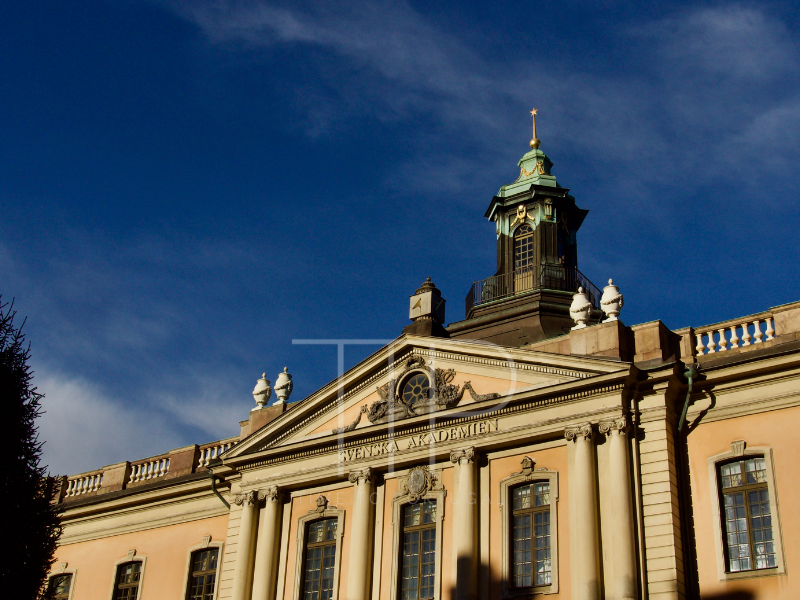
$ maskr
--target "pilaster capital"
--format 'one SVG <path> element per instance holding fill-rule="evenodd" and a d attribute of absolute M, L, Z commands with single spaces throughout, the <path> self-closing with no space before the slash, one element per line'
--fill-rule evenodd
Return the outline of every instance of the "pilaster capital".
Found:
<path fill-rule="evenodd" d="M 234 503 L 240 506 L 249 506 L 255 504 L 257 500 L 257 492 L 253 491 L 249 491 L 237 495 L 233 498 Z"/>
<path fill-rule="evenodd" d="M 280 490 L 278 486 L 270 486 L 266 488 L 258 491 L 258 499 L 260 500 L 273 501 L 277 500 L 279 496 Z"/>
<path fill-rule="evenodd" d="M 593 433 L 593 428 L 591 422 L 579 425 L 565 428 L 565 438 L 569 441 L 577 440 L 580 438 L 587 440 L 591 440 Z"/>
<path fill-rule="evenodd" d="M 474 447 L 469 447 L 451 451 L 450 456 L 451 462 L 455 464 L 468 464 L 474 462 L 477 457 L 477 454 Z"/>
<path fill-rule="evenodd" d="M 368 482 L 372 481 L 373 474 L 369 467 L 367 467 L 357 470 L 351 471 L 348 476 L 348 480 L 352 483 L 357 485 Z"/>
<path fill-rule="evenodd" d="M 621 434 L 621 435 L 627 433 L 628 429 L 628 422 L 627 417 L 623 415 L 612 420 L 600 422 L 598 428 L 600 433 L 609 436 L 614 432 Z"/>

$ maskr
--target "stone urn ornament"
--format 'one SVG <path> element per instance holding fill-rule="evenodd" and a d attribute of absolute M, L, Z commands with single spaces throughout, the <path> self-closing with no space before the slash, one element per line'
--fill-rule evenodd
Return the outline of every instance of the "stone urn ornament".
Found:
<path fill-rule="evenodd" d="M 592 304 L 588 296 L 584 291 L 582 287 L 579 287 L 577 293 L 573 296 L 573 300 L 570 307 L 570 314 L 576 325 L 570 329 L 575 330 L 586 327 L 591 314 Z"/>
<path fill-rule="evenodd" d="M 252 393 L 257 406 L 251 410 L 253 411 L 261 409 L 266 407 L 272 393 L 272 389 L 270 385 L 270 381 L 266 379 L 266 375 L 264 372 L 261 377 L 257 382 L 255 387 Z"/>
<path fill-rule="evenodd" d="M 607 318 L 602 322 L 617 321 L 624 302 L 623 295 L 619 293 L 619 287 L 613 284 L 613 279 L 608 279 L 608 286 L 604 287 L 601 302 L 601 309 Z"/>
<path fill-rule="evenodd" d="M 274 388 L 278 399 L 274 404 L 277 405 L 286 403 L 292 391 L 293 386 L 292 375 L 288 373 L 288 367 L 284 367 L 283 372 L 279 374 L 278 378 L 276 380 Z"/>

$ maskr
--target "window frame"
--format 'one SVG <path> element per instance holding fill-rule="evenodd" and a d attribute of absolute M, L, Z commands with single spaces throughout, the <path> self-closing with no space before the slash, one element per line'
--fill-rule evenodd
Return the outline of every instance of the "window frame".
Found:
<path fill-rule="evenodd" d="M 59 569 L 48 574 L 47 585 L 49 587 L 51 579 L 64 575 L 71 575 L 71 580 L 69 593 L 66 600 L 72 600 L 74 594 L 75 584 L 77 576 L 77 569 L 71 569 L 67 568 L 68 562 L 62 562 L 59 565 Z"/>
<path fill-rule="evenodd" d="M 144 590 L 147 556 L 137 554 L 136 549 L 131 549 L 126 556 L 119 559 L 114 562 L 109 596 L 109 600 L 114 600 L 116 593 L 118 570 L 120 566 L 130 562 L 141 562 L 139 585 L 137 595 L 137 600 L 139 600 Z"/>
<path fill-rule="evenodd" d="M 446 490 L 441 489 L 429 489 L 423 494 L 416 496 L 409 493 L 396 495 L 392 503 L 392 554 L 391 571 L 390 600 L 399 600 L 401 583 L 400 578 L 402 573 L 401 568 L 402 553 L 403 509 L 406 505 L 427 501 L 436 501 L 435 566 L 434 595 L 432 600 L 440 600 L 441 596 L 442 544 L 443 525 L 445 506 Z"/>
<path fill-rule="evenodd" d="M 193 564 L 192 557 L 195 552 L 214 547 L 218 549 L 218 555 L 216 576 L 215 583 L 214 600 L 216 600 L 219 596 L 220 579 L 224 554 L 224 542 L 213 542 L 211 536 L 206 536 L 200 543 L 191 547 L 187 551 L 187 560 L 185 572 L 186 573 L 182 598 L 188 599 L 190 590 L 190 583 L 192 576 L 192 566 Z"/>
<path fill-rule="evenodd" d="M 336 542 L 333 589 L 331 600 L 337 600 L 339 589 L 342 544 L 345 522 L 345 511 L 334 506 L 327 506 L 324 510 L 315 509 L 297 519 L 296 553 L 295 566 L 295 577 L 293 589 L 293 600 L 302 600 L 303 579 L 306 544 L 307 525 L 313 521 L 330 518 L 337 518 Z"/>
<path fill-rule="evenodd" d="M 501 537 L 502 581 L 502 598 L 516 598 L 522 596 L 531 596 L 535 594 L 558 594 L 558 521 L 557 516 L 559 495 L 558 490 L 558 472 L 544 469 L 528 472 L 515 473 L 500 481 Z M 511 563 L 513 556 L 511 549 L 512 541 L 512 526 L 513 508 L 512 489 L 522 484 L 531 484 L 535 482 L 548 482 L 550 489 L 550 540 L 551 562 L 551 583 L 546 585 L 517 588 L 512 584 L 513 576 L 513 569 Z"/>
<path fill-rule="evenodd" d="M 437 517 L 432 521 L 428 523 L 421 523 L 417 525 L 405 526 L 405 510 L 414 505 L 430 504 L 434 506 L 434 512 L 438 507 L 438 503 L 433 500 L 420 499 L 416 502 L 410 502 L 403 505 L 400 514 L 401 523 L 400 542 L 402 550 L 399 552 L 400 568 L 405 557 L 405 542 L 404 538 L 406 533 L 415 531 L 421 533 L 418 537 L 418 542 L 419 549 L 417 553 L 418 560 L 417 565 L 418 592 L 421 587 L 422 574 L 421 570 L 422 564 L 422 537 L 421 532 L 429 530 L 434 530 L 434 546 L 436 537 Z M 399 575 L 397 583 L 398 587 L 398 593 L 402 598 L 402 585 L 403 581 L 402 572 L 399 568 Z M 436 559 L 436 548 L 434 547 L 434 559 Z M 434 572 L 434 590 L 436 586 L 435 575 Z M 429 600 L 426 598 L 422 599 L 418 598 L 417 600 Z M 424 515 L 424 510 L 423 508 L 421 514 Z M 434 569 L 437 567 L 434 562 Z"/>
<path fill-rule="evenodd" d="M 135 596 L 135 600 L 139 600 L 141 596 L 143 567 L 141 561 L 134 559 L 135 560 L 126 561 L 116 565 L 115 571 L 115 578 L 113 599 L 115 599 L 120 589 L 120 583 L 119 579 L 122 574 L 120 569 L 127 567 L 129 565 L 140 565 L 138 573 L 139 577 L 135 585 L 129 584 L 122 584 L 129 588 L 134 588 L 138 591 Z"/>
<path fill-rule="evenodd" d="M 708 458 L 708 465 L 714 533 L 718 578 L 721 582 L 778 575 L 786 573 L 783 547 L 772 451 L 771 447 L 759 446 L 747 447 L 744 441 L 738 440 L 731 443 L 731 450 Z M 763 457 L 765 461 L 768 494 L 772 519 L 773 537 L 777 567 L 734 572 L 728 572 L 725 556 L 726 551 L 724 534 L 725 530 L 722 525 L 721 504 L 723 490 L 718 476 L 720 464 L 737 460 L 744 460 L 753 457 Z"/>

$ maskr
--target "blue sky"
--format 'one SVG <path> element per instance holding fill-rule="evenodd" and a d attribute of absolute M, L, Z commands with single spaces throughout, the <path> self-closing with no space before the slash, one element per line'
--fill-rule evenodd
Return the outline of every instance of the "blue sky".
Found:
<path fill-rule="evenodd" d="M 298 338 L 395 338 L 407 322 L 407 297 L 429 275 L 447 298 L 448 321 L 463 319 L 463 300 L 472 281 L 494 274 L 494 227 L 481 217 L 493 194 L 519 174 L 515 163 L 528 147 L 531 106 L 539 108 L 539 136 L 560 181 L 590 213 L 578 235 L 580 269 L 598 285 L 613 276 L 627 299 L 622 318 L 628 325 L 660 318 L 672 328 L 716 322 L 800 299 L 797 191 L 800 125 L 800 56 L 797 7 L 792 3 L 557 2 L 553 3 L 309 2 L 126 1 L 65 3 L 5 2 L 0 10 L 0 116 L 0 292 L 27 318 L 37 385 L 47 396 L 41 426 L 46 460 L 54 471 L 71 473 L 233 435 L 253 404 L 251 389 L 263 370 L 271 380 L 287 365 L 296 382 L 293 399 L 301 399 L 337 375 L 336 347 L 291 344 Z M 345 365 L 359 361 L 379 346 L 348 348 Z"/>

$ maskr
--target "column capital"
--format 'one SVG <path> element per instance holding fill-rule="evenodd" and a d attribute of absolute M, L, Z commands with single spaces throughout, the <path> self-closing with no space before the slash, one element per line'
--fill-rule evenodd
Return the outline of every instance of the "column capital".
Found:
<path fill-rule="evenodd" d="M 356 485 L 367 482 L 372 480 L 373 475 L 370 467 L 366 467 L 358 470 L 351 471 L 348 476 L 348 480 Z"/>
<path fill-rule="evenodd" d="M 257 500 L 257 492 L 253 491 L 250 491 L 238 494 L 234 497 L 234 503 L 240 506 L 249 506 L 255 504 Z"/>
<path fill-rule="evenodd" d="M 462 460 L 466 464 L 474 462 L 477 457 L 477 454 L 474 447 L 470 447 L 465 448 L 451 451 L 450 455 L 450 459 L 452 463 L 457 464 L 462 464 Z"/>
<path fill-rule="evenodd" d="M 279 486 L 270 486 L 266 488 L 258 491 L 258 500 L 264 500 L 271 501 L 277 500 L 280 492 Z"/>
<path fill-rule="evenodd" d="M 615 418 L 613 420 L 600 422 L 599 427 L 599 433 L 610 436 L 614 432 L 621 434 L 625 434 L 628 429 L 628 424 L 627 417 L 623 415 Z"/>
<path fill-rule="evenodd" d="M 581 424 L 565 428 L 565 436 L 566 440 L 570 441 L 577 440 L 580 436 L 586 440 L 590 440 L 593 435 L 593 428 L 591 423 Z"/>

